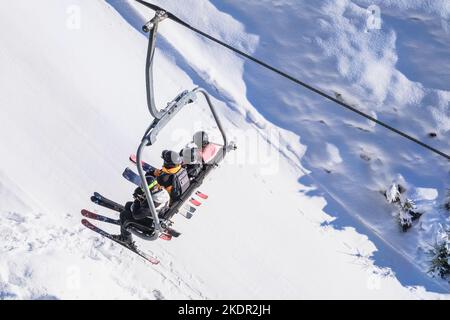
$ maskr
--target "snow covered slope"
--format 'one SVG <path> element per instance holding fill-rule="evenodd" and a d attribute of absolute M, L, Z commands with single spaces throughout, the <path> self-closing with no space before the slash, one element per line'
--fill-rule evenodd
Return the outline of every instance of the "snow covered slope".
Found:
<path fill-rule="evenodd" d="M 120 176 L 129 154 L 134 152 L 149 121 L 145 100 L 144 73 L 146 39 L 137 29 L 153 13 L 130 2 L 90 0 L 34 2 L 19 0 L 0 4 L 0 111 L 1 115 L 0 220 L 0 299 L 135 298 L 154 299 L 269 298 L 447 298 L 448 286 L 425 275 L 423 267 L 413 262 L 414 250 L 410 247 L 419 243 L 420 235 L 408 233 L 408 241 L 402 240 L 391 222 L 387 207 L 374 194 L 395 172 L 405 175 L 414 186 L 442 189 L 446 182 L 442 170 L 448 165 L 397 140 L 383 141 L 372 133 L 363 138 L 353 132 L 355 125 L 379 132 L 357 119 L 352 119 L 322 101 L 244 62 L 233 55 L 194 36 L 170 22 L 161 25 L 162 38 L 156 54 L 157 101 L 162 106 L 182 90 L 200 85 L 225 102 L 217 101 L 225 126 L 240 148 L 201 187 L 211 196 L 190 221 L 176 216 L 176 228 L 184 233 L 175 241 L 146 243 L 138 240 L 138 245 L 161 258 L 161 265 L 154 267 L 81 226 L 79 211 L 84 207 L 114 217 L 115 213 L 95 206 L 88 201 L 92 191 L 98 191 L 120 202 L 130 200 L 133 187 Z M 382 88 L 362 71 L 354 75 L 357 83 L 336 69 L 335 60 L 345 37 L 327 29 L 326 19 L 340 20 L 347 11 L 331 9 L 354 7 L 355 19 L 362 16 L 354 3 L 339 1 L 327 11 L 328 0 L 313 7 L 293 1 L 278 1 L 275 10 L 269 1 L 248 1 L 249 10 L 242 10 L 232 1 L 155 1 L 203 29 L 263 58 L 269 57 L 280 66 L 294 72 L 314 63 L 315 67 L 304 71 L 313 83 L 319 79 L 341 93 L 345 99 L 355 99 L 359 102 L 377 102 L 381 112 L 386 99 L 397 99 L 387 84 Z M 204 104 L 200 102 L 198 106 L 182 111 L 146 159 L 160 166 L 159 152 L 164 148 L 179 149 L 199 127 L 215 132 Z M 417 86 L 443 104 L 447 93 L 411 83 L 398 72 L 392 84 L 418 91 Z M 441 135 L 435 142 L 445 150 L 448 133 L 444 116 L 438 127 L 430 114 L 423 118 L 424 130 L 433 126 Z M 298 34 L 281 30 L 292 27 L 288 22 L 310 34 L 300 36 L 308 47 L 291 40 Z M 359 163 L 358 147 L 384 162 Z M 325 20 L 315 40 L 313 27 L 319 15 Z M 324 40 L 337 44 L 324 54 L 322 45 Z M 389 147 L 402 154 L 401 161 L 388 154 Z M 412 169 L 413 150 L 423 158 L 414 162 L 418 172 Z M 272 21 L 273 33 L 263 23 L 262 16 Z M 393 64 L 379 63 L 391 73 L 395 73 Z M 419 106 L 404 101 L 404 107 L 416 111 Z M 361 141 L 354 145 L 344 138 L 349 135 Z M 417 128 L 399 120 L 398 124 L 413 131 Z M 285 19 L 277 19 L 272 10 L 285 14 Z M 369 204 L 373 213 L 359 212 Z M 436 112 L 449 112 L 444 103 Z M 379 36 L 384 44 L 393 38 Z M 105 230 L 114 231 L 117 227 L 104 225 Z M 363 39 L 365 46 L 374 42 L 370 39 Z M 423 170 L 430 162 L 435 164 L 427 171 Z M 323 168 L 332 169 L 332 174 L 323 173 Z M 34 15 L 44 7 L 45 15 Z M 436 213 L 428 219 L 441 220 Z M 355 190 L 360 190 L 361 196 L 355 198 Z M 375 92 L 369 98 L 362 93 Z M 334 220 L 342 228 L 333 228 Z"/>

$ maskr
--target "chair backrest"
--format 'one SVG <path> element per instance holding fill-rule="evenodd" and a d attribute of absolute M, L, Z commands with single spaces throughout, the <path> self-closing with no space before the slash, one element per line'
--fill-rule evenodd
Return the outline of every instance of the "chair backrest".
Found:
<path fill-rule="evenodd" d="M 201 150 L 201 153 L 202 159 L 204 163 L 208 163 L 212 161 L 214 159 L 218 152 L 222 150 L 222 147 L 216 144 L 212 143 L 209 144 Z"/>
<path fill-rule="evenodd" d="M 182 168 L 175 174 L 174 175 L 173 182 L 173 186 L 171 194 L 171 202 L 176 201 L 180 198 L 182 194 L 186 192 L 190 185 L 190 180 L 186 169 Z"/>

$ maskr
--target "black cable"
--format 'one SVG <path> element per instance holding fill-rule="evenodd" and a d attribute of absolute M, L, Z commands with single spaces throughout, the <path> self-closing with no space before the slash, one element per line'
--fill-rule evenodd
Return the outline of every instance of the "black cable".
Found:
<path fill-rule="evenodd" d="M 224 47 L 280 75 L 305 88 L 318 94 L 327 99 L 332 101 L 349 110 L 356 113 L 365 118 L 380 125 L 397 134 L 449 160 L 450 160 L 450 156 L 443 152 L 387 124 L 351 106 L 304 82 L 248 54 L 200 30 L 195 28 L 166 10 L 154 5 L 141 0 L 134 0 L 155 11 L 164 11 L 167 13 L 167 17 L 177 23 Z"/>

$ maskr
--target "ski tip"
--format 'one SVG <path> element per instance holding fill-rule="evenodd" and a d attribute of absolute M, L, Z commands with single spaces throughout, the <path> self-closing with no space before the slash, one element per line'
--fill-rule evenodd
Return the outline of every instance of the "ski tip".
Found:
<path fill-rule="evenodd" d="M 177 213 L 181 215 L 185 218 L 187 219 L 191 219 L 193 216 L 193 214 L 189 211 L 186 209 L 184 210 L 182 209 L 177 212 Z"/>
<path fill-rule="evenodd" d="M 194 207 L 188 204 L 186 204 L 183 209 L 187 212 L 192 214 L 196 212 L 197 209 Z"/>
<path fill-rule="evenodd" d="M 128 174 L 126 173 L 131 172 L 135 174 L 136 174 L 130 167 L 126 167 L 124 170 L 123 175 Z"/>
<path fill-rule="evenodd" d="M 163 240 L 170 241 L 172 238 L 172 236 L 164 233 L 160 235 L 159 238 Z"/>
<path fill-rule="evenodd" d="M 100 201 L 97 197 L 93 196 L 92 196 L 90 200 L 94 203 L 97 204 L 101 203 L 100 202 Z"/>
<path fill-rule="evenodd" d="M 81 209 L 81 213 L 84 217 L 89 218 L 95 218 L 96 214 L 87 210 L 83 209 L 82 211 Z"/>
<path fill-rule="evenodd" d="M 161 262 L 159 260 L 153 259 L 147 259 L 147 261 L 153 265 L 157 265 Z"/>
<path fill-rule="evenodd" d="M 200 206 L 201 204 L 201 202 L 193 198 L 192 197 L 189 201 L 194 205 L 196 206 Z"/>
<path fill-rule="evenodd" d="M 195 194 L 199 197 L 205 200 L 208 199 L 209 196 L 205 194 L 200 191 L 196 191 L 196 192 Z"/>
<path fill-rule="evenodd" d="M 131 173 L 135 173 L 128 167 L 126 167 L 123 172 L 122 175 L 124 178 L 128 180 Z"/>

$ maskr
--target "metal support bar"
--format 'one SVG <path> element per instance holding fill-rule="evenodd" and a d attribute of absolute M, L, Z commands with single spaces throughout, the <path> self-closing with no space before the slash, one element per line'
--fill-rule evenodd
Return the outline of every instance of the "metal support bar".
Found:
<path fill-rule="evenodd" d="M 154 18 L 153 18 L 142 27 L 143 32 L 148 33 L 154 26 L 168 17 L 168 15 L 166 11 L 162 10 L 159 10 L 155 12 L 155 14 Z"/>
<path fill-rule="evenodd" d="M 157 110 L 154 98 L 153 77 L 153 62 L 154 54 L 156 46 L 156 40 L 158 29 L 158 24 L 162 21 L 167 17 L 167 13 L 164 11 L 157 11 L 152 19 L 142 27 L 144 32 L 149 32 L 150 30 L 146 62 L 146 83 L 147 103 L 149 111 L 152 116 L 157 119 L 161 118 L 163 114 L 162 112 Z"/>
<path fill-rule="evenodd" d="M 141 143 L 138 149 L 137 154 L 137 167 L 139 174 L 141 178 L 142 187 L 146 195 L 147 200 L 150 212 L 152 213 L 153 221 L 155 229 L 154 234 L 149 240 L 156 240 L 159 236 L 162 231 L 161 228 L 158 215 L 156 211 L 150 191 L 147 185 L 147 181 L 145 175 L 142 165 L 142 152 L 148 141 L 144 138 Z"/>
<path fill-rule="evenodd" d="M 206 100 L 209 106 L 211 113 L 212 113 L 223 139 L 223 151 L 222 158 L 224 158 L 228 150 L 228 140 L 226 134 L 224 130 L 221 122 L 218 116 L 214 106 L 207 91 L 202 88 L 199 87 L 195 89 L 194 88 L 193 92 L 198 92 L 202 93 Z"/>

